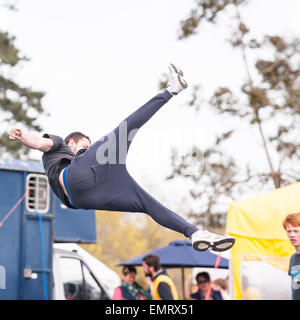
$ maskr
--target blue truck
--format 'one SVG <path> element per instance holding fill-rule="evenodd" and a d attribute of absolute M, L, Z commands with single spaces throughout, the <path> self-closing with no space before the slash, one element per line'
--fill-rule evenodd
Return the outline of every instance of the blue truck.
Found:
<path fill-rule="evenodd" d="M 68 252 L 64 250 L 55 248 L 55 244 L 62 243 L 93 243 L 97 241 L 96 233 L 95 212 L 90 210 L 76 210 L 66 207 L 51 190 L 41 162 L 10 159 L 0 159 L 0 300 L 73 299 L 109 299 L 110 295 L 109 291 L 89 265 L 87 261 L 74 250 Z"/>

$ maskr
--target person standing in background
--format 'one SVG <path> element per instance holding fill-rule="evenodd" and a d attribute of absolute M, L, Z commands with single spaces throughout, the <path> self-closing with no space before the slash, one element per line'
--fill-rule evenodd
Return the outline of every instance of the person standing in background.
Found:
<path fill-rule="evenodd" d="M 205 300 L 207 293 L 210 288 L 210 282 L 211 282 L 209 273 L 207 272 L 200 272 L 196 275 L 196 279 L 198 286 L 198 291 L 190 295 L 191 298 L 197 300 Z M 223 300 L 221 292 L 213 289 L 212 287 L 210 295 L 209 300 Z"/>
<path fill-rule="evenodd" d="M 122 270 L 122 285 L 116 288 L 112 297 L 111 300 L 152 300 L 151 294 L 146 290 L 143 289 L 140 285 L 135 282 L 136 272 L 136 268 L 133 266 L 124 266 Z"/>
<path fill-rule="evenodd" d="M 225 279 L 219 278 L 213 281 L 213 289 L 217 291 L 220 291 L 222 296 L 223 300 L 229 300 L 231 299 L 228 291 L 228 283 L 227 278 Z"/>
<path fill-rule="evenodd" d="M 288 214 L 283 222 L 283 226 L 287 233 L 288 238 L 294 247 L 296 251 L 290 258 L 289 273 L 288 273 L 292 280 L 291 284 L 292 300 L 300 300 L 300 212 Z"/>
<path fill-rule="evenodd" d="M 153 254 L 149 254 L 143 258 L 142 266 L 146 277 L 151 277 L 151 281 L 150 285 L 152 291 L 152 295 L 154 300 L 178 300 L 178 294 L 175 286 L 172 280 L 160 264 L 160 260 L 159 256 Z"/>

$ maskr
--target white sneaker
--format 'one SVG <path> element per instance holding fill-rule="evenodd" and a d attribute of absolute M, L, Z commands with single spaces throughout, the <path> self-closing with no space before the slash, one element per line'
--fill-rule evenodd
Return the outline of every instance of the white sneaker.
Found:
<path fill-rule="evenodd" d="M 171 63 L 169 66 L 169 80 L 167 85 L 167 89 L 172 95 L 176 95 L 183 90 L 188 87 L 188 86 L 187 82 L 183 79 L 183 72 L 177 67 L 173 64 Z"/>
<path fill-rule="evenodd" d="M 235 238 L 230 236 L 223 236 L 212 233 L 206 230 L 203 231 L 199 230 L 195 232 L 194 232 L 191 237 L 192 245 L 194 249 L 200 251 L 204 251 L 209 249 L 220 252 L 228 250 L 233 246 L 235 242 Z"/>

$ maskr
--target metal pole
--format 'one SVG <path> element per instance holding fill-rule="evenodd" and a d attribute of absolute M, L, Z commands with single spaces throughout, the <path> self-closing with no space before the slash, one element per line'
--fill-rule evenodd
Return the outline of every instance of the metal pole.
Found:
<path fill-rule="evenodd" d="M 185 296 L 185 282 L 184 271 L 184 267 L 181 267 L 181 272 L 182 288 L 182 299 L 183 299 L 187 298 Z"/>

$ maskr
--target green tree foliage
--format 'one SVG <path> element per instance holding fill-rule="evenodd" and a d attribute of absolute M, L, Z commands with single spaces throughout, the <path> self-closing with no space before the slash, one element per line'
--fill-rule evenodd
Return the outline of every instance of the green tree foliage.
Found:
<path fill-rule="evenodd" d="M 16 124 L 21 125 L 29 130 L 32 129 L 40 132 L 42 129 L 38 123 L 38 117 L 45 112 L 42 105 L 43 92 L 33 90 L 29 87 L 24 86 L 19 84 L 13 80 L 11 75 L 16 73 L 21 64 L 28 61 L 29 59 L 22 55 L 20 51 L 15 45 L 15 37 L 9 34 L 8 32 L 0 30 L 0 121 L 1 125 L 0 130 L 0 155 L 9 154 L 16 158 L 20 158 L 21 155 L 27 155 L 31 150 L 8 139 L 8 129 Z M 7 3 L 6 6 L 10 9 L 14 9 L 14 3 Z"/>
<path fill-rule="evenodd" d="M 192 176 L 185 173 L 190 169 L 186 164 L 186 159 L 196 157 L 198 153 L 194 151 L 196 147 L 184 156 L 173 161 L 172 174 L 167 178 L 172 179 L 178 176 L 188 179 L 192 179 L 195 183 L 195 189 L 189 191 L 194 199 L 202 199 L 202 206 L 198 211 L 189 213 L 196 223 L 203 224 L 212 227 L 219 227 L 224 224 L 228 204 L 237 197 L 243 196 L 243 192 L 250 190 L 261 190 L 263 185 L 269 188 L 277 188 L 298 181 L 300 177 L 298 168 L 300 163 L 299 138 L 298 140 L 300 107 L 300 39 L 286 39 L 278 35 L 263 35 L 259 38 L 251 33 L 251 29 L 245 22 L 242 17 L 246 17 L 248 0 L 197 0 L 188 17 L 180 23 L 178 38 L 181 41 L 201 33 L 202 24 L 219 25 L 226 17 L 230 17 L 231 33 L 230 39 L 226 39 L 233 50 L 239 50 L 247 77 L 243 82 L 238 90 L 224 86 L 218 88 L 207 102 L 216 111 L 219 116 L 231 119 L 225 132 L 217 137 L 214 144 L 202 152 L 205 160 L 204 168 Z M 255 128 L 260 139 L 259 143 L 264 151 L 267 169 L 263 172 L 250 163 L 239 164 L 233 156 L 231 150 L 226 149 L 226 145 L 238 132 L 229 124 L 237 120 L 249 127 Z M 198 112 L 202 104 L 200 86 L 196 86 L 193 91 L 192 100 L 187 104 Z"/>

